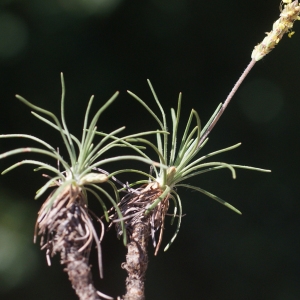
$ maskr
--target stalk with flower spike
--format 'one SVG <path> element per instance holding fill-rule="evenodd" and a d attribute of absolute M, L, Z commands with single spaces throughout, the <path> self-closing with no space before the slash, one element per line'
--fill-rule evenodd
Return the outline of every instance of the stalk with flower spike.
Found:
<path fill-rule="evenodd" d="M 177 218 L 177 227 L 174 235 L 165 248 L 166 251 L 175 239 L 179 231 L 182 217 L 182 207 L 181 200 L 176 188 L 181 187 L 189 188 L 202 193 L 240 214 L 241 212 L 225 201 L 203 189 L 182 183 L 187 179 L 210 171 L 227 168 L 235 179 L 235 169 L 240 168 L 268 172 L 268 170 L 219 162 L 202 162 L 206 159 L 239 146 L 240 144 L 216 151 L 198 158 L 197 155 L 207 142 L 207 137 L 225 110 L 236 91 L 256 62 L 270 52 L 286 33 L 291 37 L 293 33 L 292 29 L 294 21 L 299 19 L 300 8 L 298 1 L 282 0 L 280 17 L 274 24 L 272 30 L 259 45 L 254 48 L 249 65 L 235 85 L 223 104 L 220 104 L 206 126 L 201 130 L 200 120 L 196 111 L 192 110 L 184 134 L 177 149 L 177 133 L 179 124 L 181 105 L 181 93 L 179 97 L 177 110 L 171 109 L 173 128 L 171 138 L 171 149 L 168 149 L 168 138 L 166 116 L 150 82 L 150 88 L 162 115 L 162 121 L 148 105 L 137 96 L 129 92 L 156 120 L 161 130 L 156 130 L 157 146 L 141 136 L 154 132 L 140 133 L 120 138 L 115 136 L 125 128 L 120 128 L 108 134 L 97 132 L 96 124 L 101 114 L 117 98 L 117 92 L 99 109 L 88 125 L 89 113 L 93 100 L 91 96 L 84 119 L 82 138 L 79 140 L 69 132 L 65 120 L 64 108 L 65 92 L 63 75 L 61 79 L 63 91 L 61 102 L 61 121 L 52 113 L 30 103 L 22 97 L 16 96 L 19 100 L 34 110 L 33 115 L 61 133 L 70 161 L 65 160 L 51 145 L 36 137 L 24 134 L 0 135 L 0 138 L 25 138 L 40 144 L 43 148 L 30 147 L 17 149 L 0 154 L 0 159 L 12 155 L 29 152 L 47 155 L 57 161 L 63 167 L 63 171 L 43 162 L 34 160 L 23 160 L 6 169 L 2 174 L 24 164 L 37 165 L 35 169 L 53 173 L 53 177 L 46 175 L 49 179 L 38 191 L 35 198 L 39 198 L 50 188 L 54 188 L 42 206 L 38 214 L 34 240 L 40 234 L 42 249 L 46 249 L 46 255 L 49 266 L 53 254 L 60 253 L 62 262 L 66 267 L 72 285 L 80 299 L 113 299 L 96 290 L 93 284 L 88 260 L 93 241 L 97 246 L 100 277 L 103 277 L 101 250 L 101 243 L 104 233 L 104 223 L 88 207 L 88 194 L 94 195 L 101 205 L 106 221 L 112 220 L 116 225 L 119 236 L 123 235 L 123 241 L 129 250 L 125 262 L 122 266 L 128 273 L 126 284 L 127 292 L 123 299 L 138 300 L 144 299 L 144 281 L 148 262 L 147 249 L 148 241 L 151 236 L 156 255 L 162 242 L 165 219 L 172 203 L 174 207 L 171 223 Z M 114 183 L 114 175 L 129 170 L 122 170 L 109 174 L 97 167 L 110 162 L 117 162 L 122 159 L 135 159 L 152 165 L 154 173 L 150 175 L 138 170 L 131 170 L 147 176 L 148 180 L 142 180 L 131 185 L 124 185 L 121 190 L 128 192 L 120 201 L 118 191 Z M 100 159 L 104 153 L 114 147 L 124 147 L 130 147 L 139 153 L 139 156 L 122 156 Z M 145 144 L 156 152 L 160 163 L 156 163 L 142 151 L 143 147 L 131 145 L 131 142 Z M 103 197 L 109 200 L 114 209 L 114 216 L 109 216 Z M 109 184 L 113 190 L 116 199 L 112 198 L 101 185 L 105 183 Z M 92 223 L 92 217 L 100 223 L 100 236 L 96 231 Z M 102 139 L 95 144 L 95 134 L 101 135 Z M 159 231 L 158 242 L 156 240 L 156 231 Z M 130 238 L 127 245 L 127 234 Z M 46 114 L 46 118 L 39 114 Z"/>
<path fill-rule="evenodd" d="M 251 57 L 252 59 L 234 86 L 224 102 L 220 107 L 220 109 L 202 137 L 200 141 L 200 145 L 202 143 L 211 131 L 221 116 L 224 112 L 229 103 L 241 84 L 256 63 L 269 53 L 270 53 L 283 37 L 287 32 L 290 38 L 294 33 L 294 31 L 292 31 L 293 25 L 296 20 L 300 20 L 299 13 L 300 15 L 300 6 L 297 0 L 292 2 L 292 0 L 283 0 L 280 4 L 280 11 L 281 9 L 280 17 L 273 25 L 272 29 L 263 40 L 262 42 L 255 46 L 254 50 L 252 52 Z"/>
<path fill-rule="evenodd" d="M 171 223 L 178 218 L 175 234 L 164 249 L 166 251 L 174 241 L 179 231 L 182 217 L 182 203 L 176 188 L 181 187 L 189 188 L 200 192 L 224 205 L 237 213 L 242 214 L 239 210 L 220 198 L 201 188 L 182 183 L 186 179 L 211 171 L 226 168 L 230 170 L 234 179 L 236 175 L 235 168 L 240 168 L 265 172 L 271 171 L 247 166 L 230 164 L 223 162 L 210 162 L 202 163 L 205 159 L 236 148 L 240 143 L 208 154 L 198 158 L 196 156 L 208 140 L 207 138 L 201 143 L 202 138 L 220 110 L 220 105 L 201 131 L 200 118 L 195 110 L 191 111 L 181 142 L 177 149 L 177 134 L 180 117 L 182 95 L 179 94 L 177 110 L 171 109 L 172 123 L 171 149 L 168 149 L 168 139 L 166 115 L 149 80 L 148 83 L 162 115 L 162 121 L 145 102 L 132 92 L 127 92 L 132 96 L 154 117 L 158 124 L 162 133 L 157 132 L 157 146 L 142 138 L 131 138 L 126 140 L 132 142 L 145 144 L 153 149 L 157 155 L 161 164 L 169 167 L 167 169 L 153 166 L 154 176 L 148 175 L 151 180 L 138 181 L 145 184 L 133 190 L 122 198 L 119 205 L 123 218 L 119 219 L 116 213 L 113 217 L 120 235 L 124 233 L 118 222 L 123 221 L 130 241 L 127 246 L 128 250 L 126 261 L 122 266 L 129 273 L 126 281 L 127 293 L 123 300 L 144 299 L 144 280 L 148 262 L 147 249 L 148 240 L 151 236 L 156 256 L 162 241 L 165 219 L 171 202 L 174 206 Z M 156 242 L 155 233 L 160 230 L 158 242 Z M 193 121 L 197 122 L 193 128 Z M 145 153 L 145 158 L 149 157 Z"/>
<path fill-rule="evenodd" d="M 282 38 L 285 33 L 289 33 L 289 38 L 294 34 L 291 29 L 295 20 L 299 20 L 300 7 L 298 1 L 284 0 L 280 6 L 281 11 L 279 19 L 274 23 L 272 31 L 268 33 L 266 38 L 259 45 L 255 46 L 251 56 L 252 60 L 236 83 L 223 104 L 220 104 L 215 112 L 204 128 L 201 131 L 200 120 L 196 111 L 192 110 L 179 149 L 176 148 L 177 140 L 177 130 L 179 122 L 181 103 L 181 94 L 179 95 L 177 111 L 171 110 L 173 126 L 170 156 L 168 158 L 168 134 L 157 134 L 157 146 L 144 139 L 135 139 L 130 141 L 144 143 L 151 147 L 157 154 L 161 163 L 168 166 L 168 170 L 154 167 L 155 176 L 149 176 L 150 182 L 145 180 L 145 184 L 123 198 L 119 204 L 130 240 L 126 262 L 122 266 L 128 273 L 126 284 L 127 291 L 124 300 L 144 300 L 144 280 L 148 262 L 147 255 L 147 243 L 151 235 L 156 255 L 162 240 L 165 217 L 168 211 L 170 199 L 174 204 L 174 210 L 171 224 L 177 216 L 178 218 L 177 228 L 173 237 L 164 249 L 167 250 L 176 237 L 180 227 L 182 214 L 182 207 L 179 194 L 175 191 L 175 187 L 184 187 L 199 191 L 233 210 L 240 213 L 237 209 L 218 197 L 198 187 L 182 183 L 186 179 L 209 171 L 227 168 L 231 171 L 233 178 L 235 178 L 235 168 L 240 168 L 268 172 L 267 170 L 218 162 L 201 163 L 203 160 L 215 155 L 238 147 L 240 143 L 198 158 L 195 157 L 207 142 L 207 137 L 218 121 L 241 84 L 254 65 L 274 48 Z M 133 97 L 145 107 L 156 120 L 162 130 L 167 131 L 165 114 L 150 82 L 148 81 L 153 95 L 162 114 L 162 122 L 140 97 L 130 92 Z M 121 220 L 115 214 L 114 218 L 120 235 L 124 233 L 118 224 Z M 158 244 L 155 240 L 155 232 L 160 229 Z M 197 126 L 190 130 L 191 123 L 194 118 Z"/>

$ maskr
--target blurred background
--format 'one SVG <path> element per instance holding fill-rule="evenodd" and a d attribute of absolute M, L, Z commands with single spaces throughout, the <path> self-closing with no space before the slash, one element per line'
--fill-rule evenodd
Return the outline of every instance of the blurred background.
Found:
<path fill-rule="evenodd" d="M 183 93 L 181 133 L 192 108 L 197 110 L 204 125 L 220 102 L 224 101 L 231 88 L 249 62 L 253 47 L 261 41 L 279 15 L 279 0 L 250 1 L 135 0 L 0 0 L 0 133 L 28 133 L 39 137 L 65 152 L 59 134 L 29 114 L 31 110 L 13 96 L 18 93 L 33 103 L 60 115 L 60 72 L 64 72 L 66 84 L 66 116 L 69 129 L 76 135 L 80 135 L 84 114 L 89 97 L 95 95 L 93 113 L 118 89 L 120 96 L 100 118 L 97 129 L 108 132 L 126 124 L 125 134 L 158 128 L 155 121 L 125 90 L 130 90 L 140 96 L 154 110 L 159 113 L 145 79 L 150 79 L 167 114 L 170 128 L 170 107 L 176 107 L 179 92 Z M 185 216 L 177 239 L 166 253 L 162 251 L 175 230 L 167 218 L 163 246 L 157 257 L 153 256 L 153 246 L 149 245 L 150 260 L 146 284 L 146 299 L 260 299 L 289 300 L 300 299 L 300 242 L 299 163 L 300 127 L 299 120 L 300 98 L 299 81 L 300 55 L 300 23 L 295 25 L 296 34 L 290 40 L 286 35 L 273 52 L 254 67 L 215 128 L 202 152 L 204 154 L 242 142 L 242 146 L 232 151 L 216 156 L 214 160 L 271 169 L 272 174 L 237 169 L 237 180 L 232 180 L 230 172 L 226 170 L 204 174 L 187 182 L 212 192 L 243 211 L 242 217 L 201 194 L 182 189 L 178 190 L 181 196 Z M 0 299 L 77 299 L 57 256 L 53 259 L 51 268 L 46 265 L 45 252 L 32 242 L 35 220 L 43 199 L 33 200 L 36 190 L 46 181 L 39 172 L 35 173 L 28 164 L 0 177 Z M 95 252 L 91 258 L 96 288 L 115 297 L 124 294 L 126 272 L 119 267 L 125 258 L 126 250 L 112 228 L 107 234 L 103 243 L 104 279 L 99 281 Z M 17 139 L 0 139 L 0 153 L 15 148 L 33 145 L 30 141 Z M 27 154 L 0 160 L 1 171 L 25 157 L 44 160 L 56 166 L 56 162 L 38 155 Z M 130 162 L 104 166 L 108 172 L 125 167 L 140 168 L 148 173 L 149 166 Z M 91 206 L 96 213 L 101 214 L 100 205 L 91 198 Z M 130 182 L 141 178 L 123 174 L 119 179 Z M 110 155 L 123 155 L 121 150 Z"/>

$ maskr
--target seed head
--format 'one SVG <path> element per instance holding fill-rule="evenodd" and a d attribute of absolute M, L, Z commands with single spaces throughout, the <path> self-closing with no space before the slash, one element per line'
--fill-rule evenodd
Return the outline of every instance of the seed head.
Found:
<path fill-rule="evenodd" d="M 262 42 L 255 47 L 252 53 L 251 58 L 257 61 L 259 60 L 269 53 L 278 43 L 282 38 L 285 33 L 289 32 L 289 37 L 291 37 L 294 32 L 291 32 L 291 29 L 295 20 L 299 20 L 300 9 L 300 5 L 299 5 L 297 0 L 292 2 L 289 0 L 283 0 L 281 3 L 281 9 L 280 18 L 273 24 L 273 28 L 267 35 Z"/>

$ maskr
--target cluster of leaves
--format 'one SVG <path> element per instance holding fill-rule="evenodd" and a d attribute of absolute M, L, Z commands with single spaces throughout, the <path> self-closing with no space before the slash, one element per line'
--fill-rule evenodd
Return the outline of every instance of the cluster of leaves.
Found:
<path fill-rule="evenodd" d="M 126 127 L 119 128 L 109 133 L 97 131 L 97 123 L 101 115 L 117 97 L 117 92 L 99 109 L 91 120 L 89 116 L 94 97 L 90 97 L 84 119 L 82 135 L 80 140 L 69 132 L 65 119 L 65 87 L 63 75 L 61 74 L 62 93 L 61 102 L 61 121 L 53 113 L 35 105 L 18 95 L 18 99 L 33 110 L 33 115 L 60 133 L 68 154 L 68 159 L 63 158 L 57 150 L 42 139 L 26 134 L 1 134 L 0 139 L 15 138 L 25 138 L 38 143 L 42 148 L 28 147 L 16 149 L 0 154 L 0 159 L 16 154 L 32 152 L 50 157 L 64 169 L 61 170 L 41 161 L 27 159 L 17 162 L 2 172 L 4 174 L 21 165 L 28 164 L 37 166 L 36 171 L 41 170 L 52 173 L 44 175 L 48 180 L 37 192 L 35 198 L 41 197 L 48 189 L 52 189 L 40 210 L 36 224 L 35 237 L 41 235 L 41 247 L 47 249 L 47 260 L 57 252 L 61 253 L 62 263 L 67 265 L 70 280 L 78 295 L 89 293 L 109 299 L 111 298 L 90 288 L 91 284 L 87 284 L 88 291 L 80 291 L 81 283 L 78 289 L 74 287 L 75 283 L 82 280 L 77 271 L 78 263 L 82 262 L 83 273 L 89 274 L 88 260 L 93 242 L 97 245 L 100 277 L 103 278 L 101 244 L 104 234 L 104 224 L 98 216 L 89 210 L 87 194 L 91 194 L 100 202 L 105 220 L 111 225 L 117 223 L 118 235 L 123 237 L 124 246 L 127 242 L 134 225 L 145 219 L 149 220 L 155 253 L 159 250 L 162 240 L 165 218 L 173 202 L 172 224 L 177 217 L 177 227 L 173 236 L 164 250 L 168 249 L 175 239 L 179 231 L 183 213 L 181 200 L 177 187 L 183 187 L 200 192 L 236 212 L 242 214 L 239 210 L 217 196 L 199 187 L 183 183 L 187 179 L 211 171 L 227 168 L 235 179 L 237 168 L 267 172 L 268 170 L 216 161 L 202 162 L 207 159 L 223 152 L 235 149 L 241 143 L 198 157 L 199 153 L 208 141 L 208 136 L 242 82 L 256 62 L 262 58 L 272 50 L 286 33 L 291 37 L 293 33 L 292 29 L 294 21 L 299 20 L 300 6 L 297 0 L 282 0 L 280 7 L 280 17 L 273 25 L 272 29 L 260 44 L 254 47 L 249 65 L 234 86 L 224 103 L 219 105 L 206 125 L 202 129 L 198 112 L 191 110 L 182 138 L 178 139 L 178 132 L 182 100 L 181 93 L 178 98 L 177 110 L 171 109 L 172 130 L 169 134 L 165 112 L 149 80 L 148 83 L 161 115 L 161 119 L 141 98 L 131 92 L 127 92 L 146 109 L 158 124 L 158 129 L 120 137 L 116 136 Z M 122 160 L 136 160 L 150 165 L 154 174 L 135 169 L 117 170 L 111 173 L 99 168 L 108 163 L 117 163 Z M 125 172 L 134 172 L 145 178 L 132 183 L 122 184 L 115 176 Z M 108 158 L 102 157 L 114 147 L 127 147 L 134 151 L 136 155 L 120 155 Z M 93 217 L 100 222 L 102 231 L 99 236 L 95 230 L 92 221 Z M 156 145 L 144 137 L 156 134 Z M 111 187 L 113 196 L 102 186 L 105 182 Z M 148 147 L 156 155 L 153 157 L 146 152 Z M 156 244 L 155 233 L 160 230 L 159 238 Z M 127 193 L 121 200 L 120 196 L 121 192 Z M 116 187 L 116 183 L 121 184 L 121 188 Z M 96 141 L 97 136 L 101 137 L 100 141 Z"/>
<path fill-rule="evenodd" d="M 108 210 L 102 196 L 109 200 L 117 215 L 122 228 L 124 245 L 127 243 L 126 231 L 124 227 L 124 219 L 118 204 L 120 200 L 119 194 L 121 190 L 133 193 L 137 191 L 130 187 L 149 183 L 149 177 L 151 183 L 157 183 L 156 187 L 160 192 L 158 197 L 150 202 L 141 213 L 147 214 L 158 206 L 163 201 L 173 200 L 174 206 L 172 222 L 178 215 L 178 223 L 176 233 L 165 249 L 166 250 L 174 240 L 179 230 L 182 213 L 182 203 L 174 187 L 185 187 L 201 192 L 238 213 L 241 212 L 218 197 L 200 188 L 182 183 L 182 181 L 194 176 L 218 169 L 227 168 L 231 171 L 233 178 L 235 178 L 235 168 L 242 168 L 263 171 L 267 170 L 218 162 L 201 163 L 203 160 L 215 155 L 238 147 L 240 144 L 216 151 L 196 159 L 195 157 L 207 142 L 207 138 L 201 143 L 201 139 L 219 111 L 221 106 L 220 104 L 202 131 L 199 117 L 196 111 L 192 110 L 185 129 L 184 134 L 177 150 L 177 133 L 179 124 L 182 94 L 179 94 L 177 110 L 171 109 L 173 127 L 171 141 L 170 154 L 168 148 L 168 137 L 166 115 L 149 80 L 148 83 L 162 116 L 162 121 L 146 103 L 133 93 L 129 92 L 154 118 L 159 126 L 159 130 L 148 131 L 121 137 L 116 137 L 125 127 L 119 128 L 110 133 L 98 132 L 96 125 L 101 113 L 117 98 L 118 93 L 114 94 L 97 112 L 89 123 L 89 113 L 94 97 L 90 98 L 85 115 L 81 141 L 69 132 L 65 119 L 65 88 L 63 75 L 61 75 L 62 90 L 61 105 L 61 123 L 53 113 L 34 105 L 19 95 L 16 96 L 19 100 L 34 110 L 32 114 L 40 120 L 60 132 L 62 138 L 69 155 L 69 162 L 60 155 L 59 151 L 41 139 L 30 135 L 22 134 L 12 134 L 0 135 L 0 138 L 27 138 L 35 141 L 45 148 L 21 148 L 9 151 L 0 155 L 0 159 L 8 156 L 26 152 L 32 152 L 47 155 L 62 165 L 63 171 L 57 169 L 43 162 L 34 160 L 23 160 L 13 165 L 2 172 L 3 174 L 23 164 L 31 164 L 39 166 L 34 171 L 45 170 L 55 174 L 37 192 L 35 198 L 39 198 L 47 190 L 53 186 L 57 187 L 47 200 L 47 205 L 43 206 L 43 214 L 50 210 L 55 200 L 70 187 L 79 189 L 85 200 L 83 205 L 88 206 L 87 197 L 88 192 L 94 195 L 100 202 L 107 222 L 109 222 Z M 110 174 L 98 168 L 104 164 L 122 160 L 137 160 L 152 165 L 155 177 L 140 170 L 118 170 Z M 148 178 L 131 184 L 124 185 L 122 189 L 118 190 L 115 184 L 115 175 L 125 171 L 136 172 Z M 104 153 L 115 147 L 125 147 L 133 149 L 139 155 L 127 155 L 101 159 Z M 135 145 L 136 143 L 143 144 L 153 149 L 157 153 L 157 158 L 150 158 L 145 151 L 145 147 Z M 100 185 L 106 181 L 114 191 L 115 199 Z M 157 146 L 143 137 L 150 134 L 156 134 L 157 140 Z M 167 209 L 160 216 L 159 224 L 161 228 Z M 95 144 L 95 135 L 102 136 L 101 140 Z M 190 128 L 194 118 L 196 125 Z M 44 117 L 38 113 L 46 115 L 49 119 Z"/>
<path fill-rule="evenodd" d="M 198 191 L 213 199 L 237 213 L 241 215 L 241 212 L 230 204 L 217 196 L 199 187 L 181 183 L 190 178 L 207 172 L 226 168 L 230 170 L 234 179 L 236 176 L 235 168 L 240 168 L 265 172 L 271 172 L 268 170 L 240 165 L 230 164 L 223 162 L 209 162 L 203 163 L 204 160 L 218 154 L 237 148 L 241 143 L 213 152 L 197 158 L 197 156 L 200 151 L 208 141 L 207 134 L 210 127 L 220 112 L 223 104 L 219 105 L 205 126 L 201 130 L 201 123 L 198 113 L 192 109 L 178 148 L 178 130 L 181 110 L 182 94 L 180 93 L 178 99 L 177 110 L 171 109 L 172 127 L 171 138 L 167 128 L 166 115 L 150 81 L 148 80 L 149 86 L 156 103 L 161 113 L 162 119 L 160 120 L 156 113 L 140 98 L 132 92 L 127 92 L 136 100 L 151 114 L 158 124 L 160 131 L 157 130 L 156 135 L 157 144 L 155 145 L 148 140 L 143 138 L 130 138 L 128 141 L 145 145 L 153 149 L 156 154 L 160 164 L 156 166 L 153 165 L 154 176 L 146 174 L 149 179 L 137 182 L 137 184 L 145 184 L 142 190 L 147 194 L 149 189 L 156 190 L 157 197 L 153 199 L 152 195 L 149 195 L 150 200 L 143 208 L 131 215 L 136 217 L 136 214 L 152 214 L 151 224 L 153 244 L 156 249 L 155 254 L 157 254 L 162 238 L 165 217 L 168 211 L 170 199 L 174 205 L 174 209 L 172 216 L 171 225 L 176 217 L 178 217 L 177 227 L 174 235 L 163 251 L 168 249 L 175 239 L 180 228 L 181 220 L 183 214 L 181 200 L 177 190 L 178 186 Z M 160 234 L 158 243 L 155 242 L 154 232 L 160 229 Z M 142 154 L 145 159 L 151 159 L 143 152 Z M 130 215 L 126 217 L 127 227 Z M 137 195 L 141 195 L 141 189 L 139 188 Z M 169 140 L 171 140 L 170 147 L 168 145 Z M 194 126 L 191 124 L 195 122 Z"/>

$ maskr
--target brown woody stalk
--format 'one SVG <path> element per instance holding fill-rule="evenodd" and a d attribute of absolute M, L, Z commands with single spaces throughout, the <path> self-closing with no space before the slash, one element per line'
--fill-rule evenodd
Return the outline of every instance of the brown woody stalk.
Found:
<path fill-rule="evenodd" d="M 126 256 L 126 262 L 120 266 L 127 271 L 128 275 L 126 279 L 126 294 L 123 299 L 126 300 L 144 300 L 145 298 L 144 294 L 145 288 L 144 286 L 145 282 L 145 276 L 148 264 L 148 259 L 147 248 L 148 242 L 150 235 L 150 227 L 149 216 L 144 216 L 146 217 L 141 218 L 140 222 L 132 226 L 132 233 L 131 237 L 130 242 L 127 246 L 128 252 Z"/>
<path fill-rule="evenodd" d="M 86 204 L 86 199 L 80 188 L 73 188 L 69 187 L 57 197 L 56 197 L 52 205 L 49 202 L 54 192 L 50 195 L 43 205 L 39 212 L 36 224 L 35 236 L 34 241 L 36 241 L 37 230 L 39 229 L 38 235 L 41 235 L 41 249 L 47 249 L 46 253 L 48 265 L 51 265 L 50 257 L 53 257 L 56 253 L 60 253 L 61 259 L 61 264 L 65 265 L 65 270 L 68 274 L 69 279 L 76 293 L 81 300 L 95 300 L 100 298 L 101 293 L 96 290 L 93 284 L 89 260 L 89 256 L 93 241 L 95 239 L 97 246 L 101 265 L 101 257 L 99 237 L 97 235 L 93 226 Z M 102 270 L 100 266 L 100 275 Z"/>
<path fill-rule="evenodd" d="M 129 241 L 127 245 L 128 252 L 126 256 L 126 262 L 122 264 L 122 268 L 127 271 L 126 286 L 126 293 L 123 297 L 123 300 L 141 300 L 145 299 L 145 276 L 148 264 L 148 258 L 147 247 L 150 236 L 154 239 L 155 231 L 159 229 L 162 225 L 164 214 L 168 205 L 168 201 L 161 201 L 157 207 L 147 214 L 144 213 L 150 205 L 163 193 L 156 182 L 150 183 L 144 187 L 129 193 L 122 199 L 119 206 L 121 211 L 126 228 L 127 234 Z M 116 223 L 118 234 L 121 235 L 122 233 L 116 213 L 114 216 L 114 222 Z"/>

